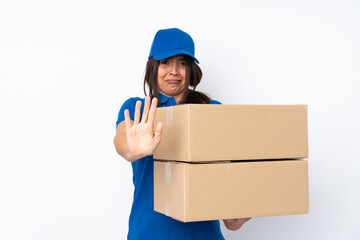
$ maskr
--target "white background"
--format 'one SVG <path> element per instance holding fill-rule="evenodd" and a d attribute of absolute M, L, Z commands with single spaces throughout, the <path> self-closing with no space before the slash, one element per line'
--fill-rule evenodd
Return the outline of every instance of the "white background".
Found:
<path fill-rule="evenodd" d="M 350 239 L 360 239 L 360 165 L 359 161 L 360 113 L 359 103 L 360 57 L 360 2 L 354 0 L 258 1 L 156 1 L 117 1 L 113 0 L 11 1 L 1 0 L 0 6 L 0 239 L 68 240 L 75 239 L 126 239 L 128 220 L 132 199 L 132 173 L 130 164 L 116 154 L 112 143 L 118 111 L 123 102 L 130 97 L 143 96 L 142 84 L 145 66 L 152 39 L 158 28 L 178 27 L 190 33 L 196 42 L 196 54 L 205 75 L 198 89 L 225 104 L 309 104 L 309 162 L 310 214 L 304 215 L 256 218 L 245 224 L 241 231 L 231 232 L 222 226 L 225 239 Z"/>

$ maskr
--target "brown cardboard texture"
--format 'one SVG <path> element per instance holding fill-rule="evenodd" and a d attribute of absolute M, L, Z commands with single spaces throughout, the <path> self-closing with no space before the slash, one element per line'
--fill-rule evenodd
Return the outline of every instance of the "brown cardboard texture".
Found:
<path fill-rule="evenodd" d="M 189 163 L 154 161 L 154 210 L 180 221 L 184 222 L 239 218 L 296 214 L 307 214 L 309 209 L 308 198 L 308 162 L 304 160 L 285 160 L 281 161 L 252 161 L 244 162 L 197 164 Z"/>
<path fill-rule="evenodd" d="M 155 118 L 155 127 L 157 122 L 162 121 L 164 126 L 160 144 L 153 155 L 155 159 L 195 162 L 208 161 L 238 160 L 267 159 L 308 158 L 307 112 L 307 105 L 220 105 L 198 104 L 186 104 L 169 107 L 158 108 Z"/>

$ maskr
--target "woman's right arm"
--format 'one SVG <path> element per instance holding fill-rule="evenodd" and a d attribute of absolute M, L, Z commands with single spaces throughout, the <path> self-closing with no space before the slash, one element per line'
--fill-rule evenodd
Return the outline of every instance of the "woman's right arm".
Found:
<path fill-rule="evenodd" d="M 116 134 L 114 138 L 114 143 L 117 153 L 125 159 L 130 162 L 136 161 L 138 158 L 131 156 L 130 152 L 129 152 L 126 140 L 126 130 L 125 121 L 123 121 L 119 123 L 116 130 Z M 131 121 L 132 123 L 134 122 L 132 121 Z"/>
<path fill-rule="evenodd" d="M 125 120 L 119 123 L 117 127 L 116 134 L 114 138 L 114 143 L 117 153 L 128 161 L 133 162 L 148 155 L 152 155 L 157 147 L 159 145 L 162 131 L 162 123 L 158 123 L 154 133 L 153 127 L 156 110 L 157 102 L 156 98 L 153 99 L 150 106 L 150 97 L 145 97 L 145 103 L 142 118 L 141 117 L 140 108 L 141 110 L 141 101 L 137 101 L 135 108 L 134 121 L 130 120 L 129 111 L 125 109 L 124 114 Z"/>

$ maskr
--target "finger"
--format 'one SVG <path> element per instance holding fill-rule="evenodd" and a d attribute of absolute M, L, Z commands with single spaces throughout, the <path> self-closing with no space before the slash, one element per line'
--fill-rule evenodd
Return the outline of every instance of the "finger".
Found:
<path fill-rule="evenodd" d="M 149 114 L 148 119 L 148 123 L 149 121 L 152 125 L 153 124 L 155 116 L 157 104 L 158 102 L 157 98 L 153 98 Z"/>
<path fill-rule="evenodd" d="M 127 131 L 131 128 L 131 124 L 130 120 L 129 111 L 127 108 L 124 112 L 125 121 L 126 127 L 126 131 Z"/>
<path fill-rule="evenodd" d="M 244 224 L 252 218 L 241 218 L 237 220 L 239 220 L 240 227 L 244 226 L 242 225 Z"/>
<path fill-rule="evenodd" d="M 160 142 L 162 132 L 163 128 L 163 126 L 162 122 L 159 122 L 156 127 L 155 132 L 154 141 L 157 146 Z"/>
<path fill-rule="evenodd" d="M 142 101 L 137 101 L 136 103 L 135 110 L 134 121 L 134 125 L 137 125 L 139 123 L 140 119 L 141 102 Z"/>
<path fill-rule="evenodd" d="M 147 96 L 145 99 L 145 101 L 143 113 L 141 121 L 142 123 L 146 123 L 148 118 L 148 114 L 150 106 L 150 97 Z"/>

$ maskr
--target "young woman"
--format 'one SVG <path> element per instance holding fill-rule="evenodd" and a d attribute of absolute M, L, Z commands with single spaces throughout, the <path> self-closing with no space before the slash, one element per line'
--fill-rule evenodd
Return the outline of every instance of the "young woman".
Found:
<path fill-rule="evenodd" d="M 159 30 L 154 38 L 146 68 L 144 83 L 144 91 L 146 96 L 146 84 L 149 89 L 149 96 L 143 99 L 139 98 L 129 98 L 122 106 L 118 115 L 116 135 L 114 139 L 115 148 L 120 155 L 132 164 L 134 185 L 135 189 L 129 224 L 128 240 L 152 239 L 157 240 L 164 239 L 169 240 L 174 239 L 189 240 L 196 239 L 217 240 L 224 239 L 221 232 L 219 221 L 210 221 L 183 223 L 159 213 L 153 211 L 153 154 L 160 141 L 163 126 L 160 122 L 153 131 L 154 118 L 157 107 L 169 106 L 186 103 L 216 104 L 220 103 L 195 90 L 201 79 L 202 73 L 198 65 L 199 61 L 194 56 L 194 43 L 190 35 L 177 28 Z M 224 220 L 225 226 L 231 230 L 238 230 L 249 218 Z"/>

